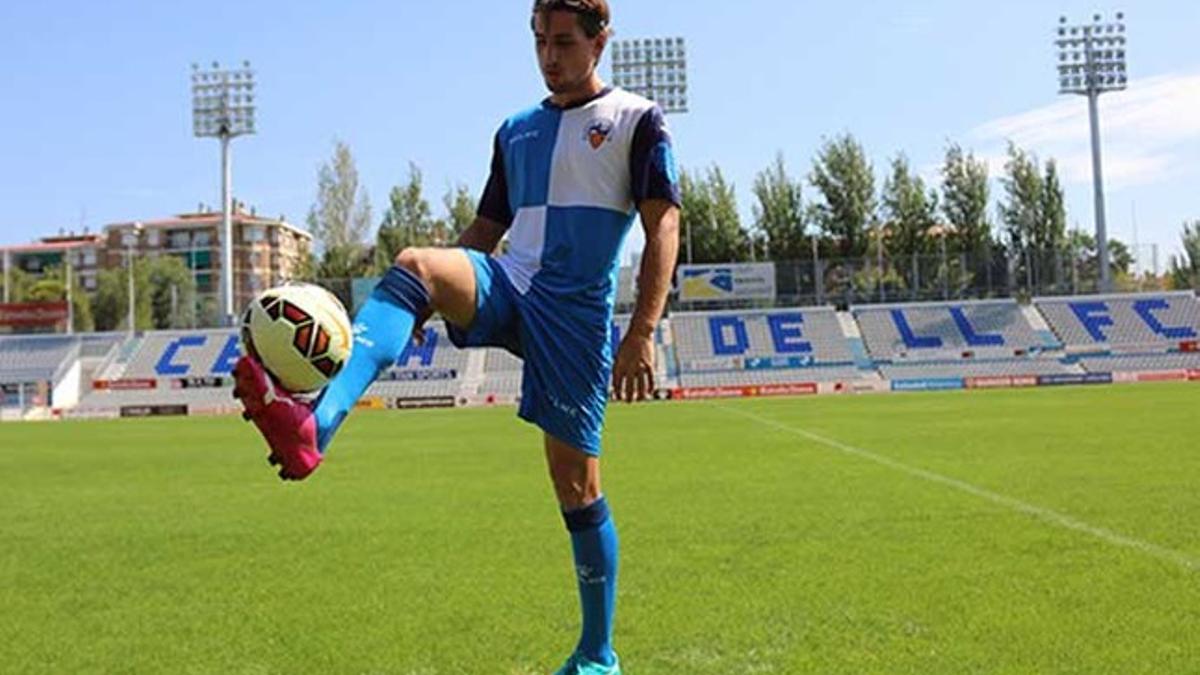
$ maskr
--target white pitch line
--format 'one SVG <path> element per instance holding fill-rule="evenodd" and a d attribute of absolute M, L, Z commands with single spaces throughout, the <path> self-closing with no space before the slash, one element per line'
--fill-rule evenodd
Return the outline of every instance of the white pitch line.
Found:
<path fill-rule="evenodd" d="M 1063 528 L 1087 534 L 1113 545 L 1132 549 L 1181 566 L 1190 571 L 1200 571 L 1200 560 L 1183 553 L 1148 542 L 1127 536 L 1102 527 L 1092 525 L 1057 511 L 994 492 L 948 476 L 905 464 L 897 460 L 765 417 L 719 404 L 711 404 L 717 408 L 802 437 L 827 446 L 849 455 L 870 461 L 883 466 L 987 500 Z"/>

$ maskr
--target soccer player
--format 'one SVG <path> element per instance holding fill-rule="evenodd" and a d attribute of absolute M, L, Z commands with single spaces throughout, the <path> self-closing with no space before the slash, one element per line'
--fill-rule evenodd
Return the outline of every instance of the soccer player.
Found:
<path fill-rule="evenodd" d="M 679 188 L 671 141 L 661 110 L 650 101 L 604 84 L 596 71 L 610 33 L 607 0 L 535 0 L 531 20 L 539 65 L 550 97 L 504 121 L 495 136 L 491 170 L 475 220 L 452 249 L 404 249 L 355 318 L 355 344 L 351 359 L 313 404 L 303 402 L 278 389 L 251 356 L 236 365 L 236 394 L 271 447 L 271 462 L 281 464 L 281 477 L 298 481 L 315 470 L 341 422 L 374 379 L 394 362 L 427 316 L 436 311 L 448 321 L 451 338 L 458 347 L 501 346 L 524 359 L 519 417 L 542 428 L 548 468 L 572 544 L 582 613 L 582 635 L 559 674 L 619 674 L 620 668 L 611 644 L 619 541 L 600 478 L 601 435 L 610 387 L 626 402 L 645 400 L 653 389 L 654 331 L 663 311 L 678 250 Z M 620 248 L 637 214 L 646 232 L 636 309 L 613 362 L 610 333 Z M 492 256 L 506 232 L 510 246 L 504 255 Z"/>

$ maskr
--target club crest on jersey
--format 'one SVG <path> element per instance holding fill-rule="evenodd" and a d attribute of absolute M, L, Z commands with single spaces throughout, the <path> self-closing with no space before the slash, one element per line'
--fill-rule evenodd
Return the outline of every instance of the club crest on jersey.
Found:
<path fill-rule="evenodd" d="M 605 120 L 595 120 L 587 128 L 585 139 L 593 150 L 597 150 L 608 140 L 613 130 L 614 125 L 611 121 Z"/>

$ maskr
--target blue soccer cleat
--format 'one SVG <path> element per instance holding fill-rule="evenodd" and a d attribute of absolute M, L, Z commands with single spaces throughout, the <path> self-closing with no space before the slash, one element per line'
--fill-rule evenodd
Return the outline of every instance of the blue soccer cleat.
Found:
<path fill-rule="evenodd" d="M 572 655 L 562 667 L 554 675 L 621 675 L 619 661 L 614 653 L 614 663 L 610 666 L 601 665 L 592 661 L 577 653 Z"/>

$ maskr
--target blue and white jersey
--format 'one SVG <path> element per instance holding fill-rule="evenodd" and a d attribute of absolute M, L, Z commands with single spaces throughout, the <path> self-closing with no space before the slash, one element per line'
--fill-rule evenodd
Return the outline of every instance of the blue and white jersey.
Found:
<path fill-rule="evenodd" d="M 670 138 L 661 109 L 649 100 L 619 89 L 607 88 L 592 99 L 567 108 L 558 107 L 547 100 L 506 120 L 496 134 L 491 172 L 479 209 L 479 215 L 508 227 L 509 248 L 498 260 L 513 286 L 523 296 L 536 289 L 538 294 L 610 310 L 615 296 L 619 253 L 642 200 L 658 198 L 680 204 L 678 177 Z"/>

